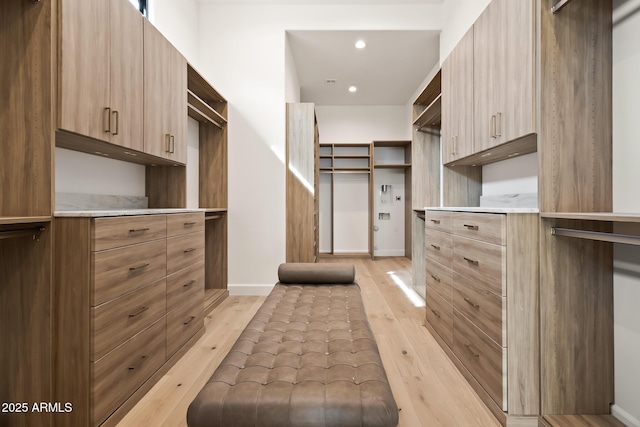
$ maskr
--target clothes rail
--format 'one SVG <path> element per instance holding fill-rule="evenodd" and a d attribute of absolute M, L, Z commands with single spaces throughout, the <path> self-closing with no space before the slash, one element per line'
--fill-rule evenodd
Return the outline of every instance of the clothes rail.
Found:
<path fill-rule="evenodd" d="M 570 237 L 593 240 L 627 244 L 640 246 L 640 236 L 593 231 L 569 229 L 557 227 L 551 227 L 551 235 Z"/>
<path fill-rule="evenodd" d="M 0 240 L 28 236 L 32 236 L 33 240 L 39 240 L 39 236 L 46 228 L 39 226 L 41 227 L 34 227 L 25 229 L 9 230 L 0 230 Z"/>
<path fill-rule="evenodd" d="M 551 11 L 555 14 L 557 13 L 569 3 L 572 1 L 570 0 L 561 0 L 553 6 L 552 7 Z"/>

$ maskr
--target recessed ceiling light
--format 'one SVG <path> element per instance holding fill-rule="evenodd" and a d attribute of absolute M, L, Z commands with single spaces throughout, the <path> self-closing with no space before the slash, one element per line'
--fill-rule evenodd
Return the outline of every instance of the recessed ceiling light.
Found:
<path fill-rule="evenodd" d="M 362 49 L 366 47 L 366 43 L 362 40 L 358 40 L 355 44 L 355 47 L 358 49 Z"/>
<path fill-rule="evenodd" d="M 350 91 L 348 92 L 355 93 L 357 91 L 357 87 L 355 85 L 351 85 L 352 86 L 349 86 L 348 90 Z"/>

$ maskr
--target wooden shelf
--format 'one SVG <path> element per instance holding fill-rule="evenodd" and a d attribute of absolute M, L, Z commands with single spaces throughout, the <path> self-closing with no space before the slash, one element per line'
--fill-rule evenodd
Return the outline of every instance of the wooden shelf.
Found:
<path fill-rule="evenodd" d="M 604 221 L 613 222 L 619 222 L 640 223 L 640 213 L 626 213 L 604 212 L 590 212 L 586 213 L 570 212 L 541 212 L 540 215 L 543 218 L 556 219 L 579 220 Z"/>
<path fill-rule="evenodd" d="M 200 208 L 204 210 L 205 214 L 205 215 L 209 213 L 227 213 L 227 208 Z"/>
<path fill-rule="evenodd" d="M 16 217 L 6 217 L 0 216 L 0 225 L 11 225 L 41 223 L 50 222 L 52 218 L 49 216 L 38 216 Z"/>
<path fill-rule="evenodd" d="M 187 109 L 189 116 L 198 121 L 205 122 L 210 122 L 221 128 L 227 123 L 227 120 L 212 107 L 190 90 L 187 90 L 187 96 L 188 100 Z"/>
<path fill-rule="evenodd" d="M 214 104 L 218 105 L 221 110 L 219 113 L 226 121 L 226 101 L 223 96 L 221 96 L 209 82 L 200 75 L 191 64 L 187 64 L 188 90 L 209 105 Z"/>
<path fill-rule="evenodd" d="M 375 168 L 382 169 L 403 169 L 410 168 L 412 164 L 374 164 L 374 170 Z"/>
<path fill-rule="evenodd" d="M 420 130 L 425 127 L 435 126 L 439 128 L 441 121 L 441 95 L 438 95 L 430 105 L 421 113 L 418 116 L 413 123 Z"/>
<path fill-rule="evenodd" d="M 332 157 L 335 159 L 366 159 L 370 158 L 370 155 L 333 155 Z"/>
<path fill-rule="evenodd" d="M 414 104 L 424 105 L 428 105 L 432 103 L 436 98 L 440 96 L 441 92 L 441 70 L 438 71 L 427 85 L 413 103 Z"/>

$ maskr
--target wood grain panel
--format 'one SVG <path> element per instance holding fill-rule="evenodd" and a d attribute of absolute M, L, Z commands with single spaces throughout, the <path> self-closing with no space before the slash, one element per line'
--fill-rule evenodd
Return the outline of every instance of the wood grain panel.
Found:
<path fill-rule="evenodd" d="M 227 289 L 227 260 L 228 256 L 227 247 L 227 214 L 223 213 L 219 219 L 207 220 L 205 224 L 205 289 Z"/>
<path fill-rule="evenodd" d="M 227 134 L 227 126 L 221 129 L 210 123 L 205 124 L 201 123 L 199 127 L 200 150 L 199 161 L 199 206 L 205 208 L 228 208 L 228 157 Z"/>
<path fill-rule="evenodd" d="M 166 298 L 166 311 L 168 313 L 187 302 L 193 294 L 203 293 L 204 287 L 204 275 L 205 267 L 203 263 L 199 263 L 192 266 L 167 277 Z"/>
<path fill-rule="evenodd" d="M 452 212 L 448 211 L 439 211 L 425 210 L 425 227 L 430 228 L 441 231 L 451 233 L 452 229 Z"/>
<path fill-rule="evenodd" d="M 411 162 L 412 166 L 411 172 L 412 178 L 412 208 L 422 208 L 432 206 L 438 206 L 440 203 L 440 147 L 439 128 L 436 134 L 421 132 L 414 129 L 413 134 Z"/>
<path fill-rule="evenodd" d="M 167 248 L 168 242 L 164 240 L 157 240 L 151 242 L 118 248 L 105 251 L 92 253 L 91 258 L 91 270 L 93 274 L 92 285 L 91 305 L 96 306 L 140 287 L 154 282 L 166 276 L 167 272 L 167 262 L 169 261 Z"/>
<path fill-rule="evenodd" d="M 452 267 L 453 271 L 469 278 L 485 286 L 490 290 L 495 293 L 502 296 L 506 295 L 506 254 L 505 247 L 462 237 L 453 235 L 453 258 Z"/>
<path fill-rule="evenodd" d="M 167 221 L 165 215 L 142 215 L 138 216 L 108 217 L 97 218 L 93 219 L 93 251 L 99 251 L 165 238 L 167 233 Z"/>
<path fill-rule="evenodd" d="M 426 298 L 425 292 L 426 280 L 426 263 L 425 246 L 424 219 L 420 218 L 416 212 L 412 211 L 413 230 L 412 247 L 412 276 L 411 274 L 413 288 L 418 294 L 424 298 Z"/>
<path fill-rule="evenodd" d="M 186 165 L 187 161 L 187 61 L 177 48 L 167 41 L 169 51 L 170 63 L 165 65 L 170 67 L 169 71 L 171 76 L 170 85 L 167 89 L 169 92 L 169 104 L 166 106 L 168 110 L 168 119 L 169 129 L 172 136 L 172 151 L 169 155 L 170 158 L 178 163 Z"/>
<path fill-rule="evenodd" d="M 92 425 L 99 425 L 142 384 L 165 363 L 165 334 L 166 326 L 164 317 L 150 327 L 136 335 L 103 358 L 91 364 L 91 370 L 94 383 L 91 393 L 92 413 Z"/>
<path fill-rule="evenodd" d="M 166 339 L 166 344 L 167 358 L 173 354 L 195 334 L 203 325 L 203 318 L 204 290 L 200 288 L 199 292 L 190 295 L 187 300 L 182 306 L 167 314 L 166 323 L 167 330 Z"/>
<path fill-rule="evenodd" d="M 205 252 L 204 245 L 204 232 L 198 232 L 176 237 L 168 238 L 166 242 L 166 274 L 170 275 L 193 264 L 199 263 L 204 261 L 204 256 Z"/>
<path fill-rule="evenodd" d="M 200 212 L 196 213 L 176 214 L 170 214 L 166 216 L 167 226 L 167 236 L 171 237 L 182 234 L 200 232 L 204 232 L 205 226 L 204 213 Z"/>
<path fill-rule="evenodd" d="M 0 198 L 0 216 L 50 216 L 52 212 L 53 173 L 52 162 L 54 118 L 57 110 L 53 97 L 52 64 L 55 45 L 54 31 L 55 25 L 55 2 L 45 1 L 38 3 L 23 1 L 3 1 L 0 5 L 0 50 L 2 57 L 0 64 L 0 111 L 0 129 L 2 152 L 0 159 L 0 186 L 7 189 Z"/>
<path fill-rule="evenodd" d="M 91 309 L 91 361 L 96 361 L 115 348 L 154 323 L 166 314 L 167 288 L 165 278 L 157 282 L 139 289 Z"/>
<path fill-rule="evenodd" d="M 548 415 L 544 417 L 544 419 L 550 427 L 625 427 L 625 425 L 614 417 L 610 415 Z"/>
<path fill-rule="evenodd" d="M 448 268 L 452 268 L 452 239 L 450 234 L 431 229 L 425 228 L 425 255 L 430 258 L 438 262 Z"/>
<path fill-rule="evenodd" d="M 499 245 L 504 245 L 506 241 L 506 224 L 505 215 L 499 214 L 471 213 L 463 212 L 452 212 L 452 234 L 483 241 Z"/>
<path fill-rule="evenodd" d="M 453 305 L 453 272 L 448 268 L 430 258 L 426 258 L 426 287 L 434 291 L 444 299 L 448 304 Z"/>
<path fill-rule="evenodd" d="M 50 223 L 42 223 L 46 230 L 41 233 L 38 241 L 34 241 L 28 236 L 0 240 L 0 333 L 3 349 L 0 353 L 0 372 L 2 376 L 0 383 L 0 402 L 27 402 L 52 401 L 51 389 L 52 353 L 51 314 L 52 272 L 51 264 L 52 250 L 52 235 Z M 23 426 L 49 425 L 51 421 L 51 414 L 32 412 L 30 405 L 27 413 L 14 413 L 0 412 L 0 425 Z M 0 225 L 0 233 L 9 227 Z"/>
<path fill-rule="evenodd" d="M 449 347 L 453 348 L 454 343 L 453 322 L 453 307 L 445 301 L 436 293 L 429 288 L 426 289 L 426 319 Z"/>
<path fill-rule="evenodd" d="M 450 207 L 462 206 L 467 207 L 471 207 L 480 206 L 480 196 L 482 193 L 482 168 L 478 167 L 464 166 L 459 166 L 451 167 L 445 166 L 443 169 L 443 206 Z"/>
<path fill-rule="evenodd" d="M 147 166 L 145 183 L 146 193 L 149 208 L 186 208 L 186 166 Z"/>

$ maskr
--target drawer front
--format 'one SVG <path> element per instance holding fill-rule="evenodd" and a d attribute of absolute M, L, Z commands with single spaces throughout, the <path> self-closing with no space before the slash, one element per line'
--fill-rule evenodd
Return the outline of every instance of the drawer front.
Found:
<path fill-rule="evenodd" d="M 166 276 L 166 239 L 98 252 L 92 254 L 92 269 L 94 277 L 92 305 L 96 306 L 143 286 L 154 282 Z"/>
<path fill-rule="evenodd" d="M 451 270 L 443 266 L 439 263 L 431 259 L 427 258 L 426 261 L 426 286 L 437 293 L 439 295 L 449 304 L 453 304 L 452 299 L 453 278 L 453 274 Z"/>
<path fill-rule="evenodd" d="M 425 210 L 425 227 L 434 229 L 445 232 L 452 232 L 452 212 L 448 211 L 435 211 Z"/>
<path fill-rule="evenodd" d="M 496 344 L 487 336 L 461 315 L 458 311 L 454 309 L 454 352 L 471 373 L 503 411 L 507 411 L 506 402 L 506 389 L 503 396 L 503 374 L 505 377 L 507 372 L 503 370 L 503 356 L 506 362 L 506 350 Z"/>
<path fill-rule="evenodd" d="M 166 360 L 165 351 L 165 319 L 163 318 L 132 338 L 100 360 L 91 364 L 93 383 L 91 395 L 91 405 L 93 409 L 93 426 L 101 423 L 155 372 L 159 369 Z"/>
<path fill-rule="evenodd" d="M 165 238 L 166 236 L 166 215 L 142 215 L 140 216 L 108 217 L 94 219 L 93 238 L 93 250 L 98 251 Z"/>
<path fill-rule="evenodd" d="M 454 234 L 479 240 L 500 245 L 505 245 L 506 227 L 505 215 L 499 214 L 474 213 L 453 212 L 453 225 L 452 231 Z"/>
<path fill-rule="evenodd" d="M 426 320 L 428 321 L 449 347 L 453 347 L 453 331 L 452 306 L 450 305 L 437 294 L 427 287 L 426 292 Z"/>
<path fill-rule="evenodd" d="M 204 293 L 204 263 L 197 264 L 173 274 L 167 278 L 167 293 L 166 308 L 168 313 L 187 302 L 195 294 Z"/>
<path fill-rule="evenodd" d="M 197 232 L 204 232 L 205 228 L 204 221 L 204 212 L 198 212 L 196 213 L 174 214 L 167 215 L 167 235 L 168 237 Z"/>
<path fill-rule="evenodd" d="M 507 347 L 506 336 L 506 305 L 503 306 L 507 299 L 496 294 L 468 279 L 458 274 L 454 274 L 454 279 L 453 306 L 500 346 Z"/>
<path fill-rule="evenodd" d="M 204 232 L 199 232 L 171 238 L 167 239 L 167 275 L 170 275 L 191 265 L 204 261 Z"/>
<path fill-rule="evenodd" d="M 166 314 L 166 289 L 165 278 L 161 280 L 151 285 L 146 286 L 96 307 L 91 307 L 92 343 L 92 354 L 91 361 L 96 361 L 125 341 L 154 323 Z"/>
<path fill-rule="evenodd" d="M 452 245 L 451 234 L 438 231 L 426 228 L 425 231 L 425 255 L 430 258 L 438 262 L 447 268 L 451 268 L 452 264 Z"/>
<path fill-rule="evenodd" d="M 204 299 L 204 290 L 195 295 L 191 296 L 188 302 L 167 314 L 167 333 L 166 340 L 167 358 L 171 357 L 178 350 L 204 325 L 203 321 Z"/>
<path fill-rule="evenodd" d="M 471 279 L 484 285 L 492 291 L 500 295 L 505 295 L 506 289 L 506 260 L 505 247 L 476 240 L 457 236 L 453 236 L 453 271 Z"/>

